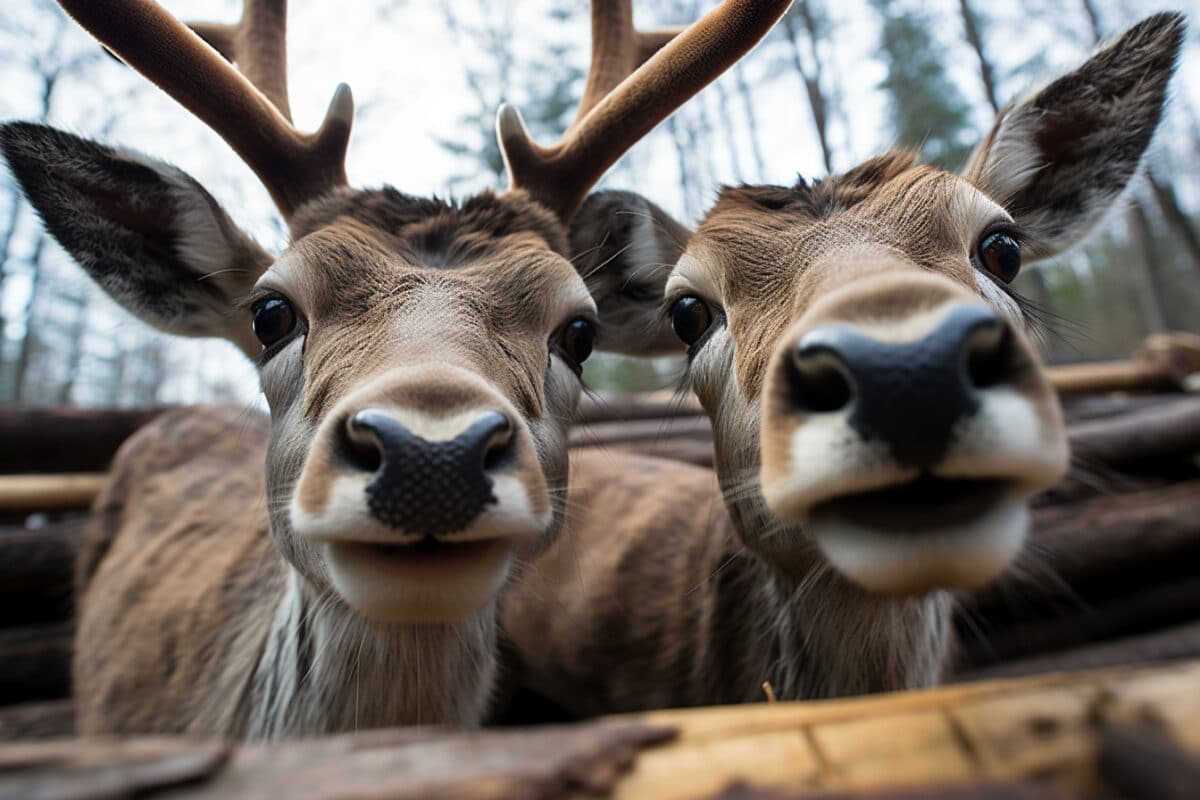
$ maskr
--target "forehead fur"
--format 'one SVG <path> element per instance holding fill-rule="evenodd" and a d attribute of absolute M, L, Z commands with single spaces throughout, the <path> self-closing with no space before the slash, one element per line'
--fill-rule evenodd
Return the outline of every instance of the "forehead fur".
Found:
<path fill-rule="evenodd" d="M 260 287 L 288 295 L 310 322 L 305 348 L 305 413 L 315 420 L 355 385 L 392 366 L 430 362 L 452 363 L 484 376 L 530 418 L 540 416 L 542 401 L 540 389 L 548 358 L 548 336 L 566 317 L 591 307 L 586 288 L 565 255 L 566 231 L 554 216 L 519 192 L 498 196 L 487 192 L 458 204 L 412 197 L 388 189 L 337 192 L 308 206 L 292 221 L 294 244 L 260 280 Z"/>
<path fill-rule="evenodd" d="M 764 211 L 771 212 L 773 217 L 783 218 L 794 224 L 798 216 L 817 221 L 859 205 L 896 179 L 916 166 L 916 152 L 896 150 L 869 160 L 847 172 L 808 183 L 801 177 L 794 186 L 751 186 L 727 187 L 722 190 L 716 204 L 706 217 L 706 224 L 727 222 L 734 218 L 759 217 Z"/>
<path fill-rule="evenodd" d="M 298 240 L 339 220 L 353 220 L 385 238 L 392 249 L 405 253 L 424 266 L 454 268 L 473 262 L 496 250 L 501 240 L 520 234 L 536 236 L 543 246 L 565 258 L 569 255 L 566 229 L 554 214 L 519 189 L 500 195 L 486 191 L 460 202 L 407 195 L 390 187 L 367 190 L 345 189 L 329 194 L 303 207 L 290 222 L 293 240 Z"/>

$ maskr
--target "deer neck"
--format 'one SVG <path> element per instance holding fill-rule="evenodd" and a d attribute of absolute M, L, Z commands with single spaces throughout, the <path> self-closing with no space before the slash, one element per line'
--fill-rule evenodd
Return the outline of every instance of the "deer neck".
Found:
<path fill-rule="evenodd" d="M 252 679 L 247 706 L 247 735 L 254 738 L 276 738 L 410 724 L 477 725 L 483 716 L 495 679 L 496 613 L 493 603 L 465 621 L 445 624 L 385 624 L 363 619 L 331 595 L 318 592 L 291 568 Z"/>
<path fill-rule="evenodd" d="M 817 698 L 925 687 L 939 683 L 950 657 L 952 645 L 952 599 L 947 592 L 934 592 L 921 597 L 894 597 L 867 592 L 837 573 L 812 544 L 795 545 L 804 541 L 802 530 L 782 528 L 778 520 L 768 513 L 760 498 L 752 497 L 726 504 L 734 541 L 747 544 L 738 562 L 749 574 L 728 584 L 732 587 L 757 587 L 760 629 L 750 634 L 771 643 L 769 649 L 756 645 L 766 662 L 757 666 L 780 698 Z M 791 542 L 785 554 L 770 545 L 785 538 Z"/>

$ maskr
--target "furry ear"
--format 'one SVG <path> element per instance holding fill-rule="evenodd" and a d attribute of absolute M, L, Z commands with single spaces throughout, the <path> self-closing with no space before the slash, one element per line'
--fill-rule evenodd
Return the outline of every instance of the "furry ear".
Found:
<path fill-rule="evenodd" d="M 1112 205 L 1130 181 L 1161 119 L 1167 87 L 1178 60 L 1186 26 L 1182 14 L 1160 13 L 1141 21 L 1107 46 L 1097 51 L 1084 65 L 1001 112 L 991 132 L 973 155 L 964 177 L 1010 211 L 1024 235 L 1030 252 L 1038 258 L 1056 253 L 1079 241 Z"/>
<path fill-rule="evenodd" d="M 690 231 L 654 204 L 637 194 L 624 191 L 604 191 L 591 194 L 571 222 L 570 239 L 574 265 L 587 284 L 599 310 L 600 328 L 597 344 L 601 350 L 639 356 L 663 355 L 681 352 L 683 347 L 661 311 L 666 281 L 691 235 Z"/>
<path fill-rule="evenodd" d="M 249 312 L 236 305 L 273 259 L 232 221 L 214 198 L 182 170 L 129 150 L 109 147 L 44 126 L 28 123 L 0 125 L 0 147 L 14 175 L 51 234 L 110 296 L 134 315 L 160 329 L 181 335 L 222 337 L 231 340 L 253 359 L 262 349 L 252 333 Z"/>

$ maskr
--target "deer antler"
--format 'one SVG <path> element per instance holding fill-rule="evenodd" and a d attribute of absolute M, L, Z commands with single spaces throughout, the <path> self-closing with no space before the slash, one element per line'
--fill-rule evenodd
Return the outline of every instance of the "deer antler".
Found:
<path fill-rule="evenodd" d="M 347 183 L 344 165 L 353 114 L 353 101 L 348 85 L 339 84 L 320 128 L 313 134 L 299 132 L 291 123 L 286 76 L 286 0 L 247 0 L 241 22 L 236 25 L 197 24 L 195 32 L 152 0 L 59 0 L 61 6 L 100 42 L 217 132 L 258 176 L 286 218 L 303 203 Z M 221 56 L 239 64 L 240 73 Z"/>
<path fill-rule="evenodd" d="M 783 15 L 792 0 L 729 0 L 682 31 L 637 32 L 632 25 L 632 0 L 592 1 L 592 60 L 585 89 L 576 118 L 557 144 L 543 147 L 532 140 L 518 111 L 510 105 L 501 106 L 497 120 L 497 132 L 513 189 L 524 189 L 566 221 L 577 211 L 590 188 L 640 138 L 749 51 Z"/>

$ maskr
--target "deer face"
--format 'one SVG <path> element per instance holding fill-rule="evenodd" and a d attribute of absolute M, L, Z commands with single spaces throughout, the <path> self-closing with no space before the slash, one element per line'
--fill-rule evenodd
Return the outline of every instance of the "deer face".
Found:
<path fill-rule="evenodd" d="M 664 281 L 666 319 L 689 349 L 687 379 L 713 420 L 717 467 L 728 505 L 748 545 L 787 571 L 811 566 L 813 547 L 839 572 L 871 591 L 906 593 L 977 585 L 995 576 L 1017 554 L 1026 532 L 1026 498 L 1056 481 L 1067 467 L 1068 453 L 1058 405 L 1026 336 L 1020 302 L 1008 287 L 1023 262 L 1053 254 L 1080 240 L 1126 187 L 1158 123 L 1166 87 L 1181 43 L 1182 20 L 1176 15 L 1159 15 L 1142 22 L 1078 69 L 1003 112 L 962 176 L 916 164 L 910 154 L 892 153 L 811 185 L 726 188 Z"/>
<path fill-rule="evenodd" d="M 273 533 L 282 552 L 316 586 L 330 585 L 373 618 L 409 621 L 456 619 L 484 605 L 502 585 L 516 557 L 528 557 L 560 530 L 566 481 L 565 430 L 580 394 L 579 368 L 591 349 L 594 307 L 583 283 L 562 253 L 562 225 L 521 195 L 477 197 L 456 208 L 384 191 L 332 198 L 315 211 L 334 221 L 299 236 L 295 244 L 263 273 L 245 302 L 263 345 L 261 376 L 275 425 L 268 461 Z"/>
<path fill-rule="evenodd" d="M 989 269 L 1011 264 L 1010 237 L 1018 236 L 1012 216 L 965 180 L 893 154 L 811 188 L 726 190 L 697 232 L 666 287 L 676 330 L 691 341 L 689 377 L 714 421 L 724 490 L 742 496 L 748 479 L 762 488 L 740 505 L 740 514 L 766 523 L 750 526 L 754 546 L 785 560 L 798 542 L 815 543 L 834 566 L 870 590 L 915 591 L 938 585 L 976 585 L 1001 570 L 1018 550 L 1025 530 L 1025 497 L 1055 482 L 1067 464 L 1067 448 L 1056 400 L 1021 329 L 1019 313 Z"/>

